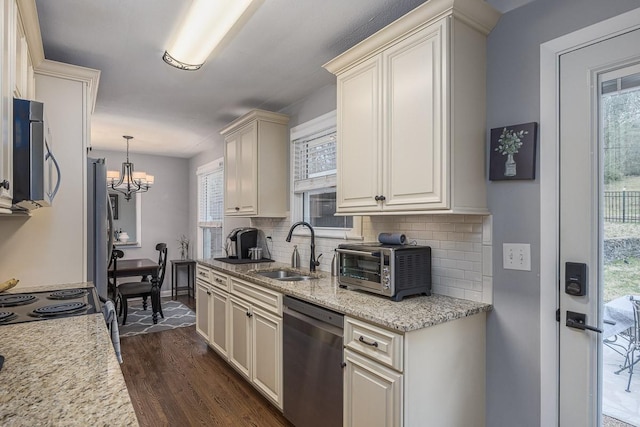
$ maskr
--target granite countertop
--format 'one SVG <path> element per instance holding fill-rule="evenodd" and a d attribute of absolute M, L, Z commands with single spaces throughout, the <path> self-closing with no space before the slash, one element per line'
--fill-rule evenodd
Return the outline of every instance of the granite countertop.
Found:
<path fill-rule="evenodd" d="M 287 264 L 277 263 L 261 264 L 257 263 L 245 264 L 231 264 L 213 260 L 197 260 L 202 264 L 233 276 L 253 282 L 294 297 L 302 299 L 356 318 L 362 319 L 381 326 L 401 332 L 407 332 L 492 310 L 492 305 L 440 295 L 406 297 L 401 301 L 395 302 L 385 297 L 359 291 L 343 289 L 338 286 L 337 279 L 326 272 L 310 273 L 308 269 L 299 270 L 318 277 L 317 279 L 291 282 L 274 280 L 256 274 L 256 270 L 271 270 L 284 269 L 293 270 Z"/>
<path fill-rule="evenodd" d="M 0 374 L 0 426 L 29 426 L 40 425 L 63 426 L 112 425 L 138 425 L 137 420 L 123 376 L 113 348 L 103 315 L 99 313 L 87 315 L 6 325 L 0 326 L 0 354 L 6 358 Z M 7 293 L 21 293 L 93 286 L 90 282 L 63 285 L 13 288 Z"/>

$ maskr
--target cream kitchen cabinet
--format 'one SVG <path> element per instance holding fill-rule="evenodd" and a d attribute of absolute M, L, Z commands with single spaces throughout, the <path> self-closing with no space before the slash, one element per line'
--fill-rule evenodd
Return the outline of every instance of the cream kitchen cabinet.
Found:
<path fill-rule="evenodd" d="M 338 213 L 349 214 L 449 213 L 486 214 L 485 141 L 485 52 L 486 36 L 500 15 L 484 2 L 463 2 L 456 0 L 444 0 L 437 2 L 427 2 L 326 64 L 324 68 L 337 75 L 338 145 Z"/>
<path fill-rule="evenodd" d="M 345 362 L 344 383 L 344 425 L 353 427 L 390 426 L 402 426 L 402 374 L 385 367 L 369 359 L 349 350 L 345 350 L 344 357 Z"/>
<path fill-rule="evenodd" d="M 282 294 L 265 288 L 230 276 L 229 281 L 230 288 L 229 319 L 229 343 L 228 354 L 230 364 L 251 382 L 257 390 L 274 403 L 281 410 L 282 406 Z"/>
<path fill-rule="evenodd" d="M 199 263 L 196 269 L 196 331 L 206 340 L 209 345 L 280 409 L 282 409 L 282 294 L 234 277 Z"/>
<path fill-rule="evenodd" d="M 485 313 L 475 315 L 404 333 L 393 331 L 350 317 L 345 317 L 344 343 L 345 347 L 344 404 L 344 426 L 390 427 L 401 426 L 484 426 L 485 394 Z"/>
<path fill-rule="evenodd" d="M 212 291 L 210 285 L 198 279 L 197 278 L 196 283 L 196 332 L 204 338 L 208 342 L 210 342 L 211 323 L 210 310 L 212 303 Z"/>
<path fill-rule="evenodd" d="M 4 1 L 0 7 L 0 29 L 2 53 L 0 57 L 0 88 L 1 92 L 0 103 L 0 213 L 9 213 L 12 202 L 13 156 L 12 146 L 13 142 L 13 89 L 15 78 L 15 51 L 17 8 L 15 1 Z"/>
<path fill-rule="evenodd" d="M 35 99 L 35 80 L 33 62 L 21 16 L 20 7 L 17 7 L 14 44 L 15 53 L 14 72 L 14 97 L 25 99 Z"/>
<path fill-rule="evenodd" d="M 229 299 L 227 283 L 227 276 L 204 266 L 198 264 L 197 268 L 196 289 L 196 331 L 206 340 L 208 344 L 224 358 L 228 357 L 227 349 L 228 343 L 227 323 L 229 306 Z"/>
<path fill-rule="evenodd" d="M 288 185 L 288 139 L 287 132 L 288 116 L 261 110 L 253 110 L 230 124 L 220 131 L 225 141 L 225 215 L 245 217 L 285 217 L 288 209 L 287 201 Z"/>
<path fill-rule="evenodd" d="M 228 359 L 228 312 L 230 305 L 229 294 L 214 287 L 211 292 L 211 298 L 210 302 L 212 314 L 210 314 L 212 323 L 209 338 L 209 342 L 212 348 L 218 352 L 223 358 Z"/>

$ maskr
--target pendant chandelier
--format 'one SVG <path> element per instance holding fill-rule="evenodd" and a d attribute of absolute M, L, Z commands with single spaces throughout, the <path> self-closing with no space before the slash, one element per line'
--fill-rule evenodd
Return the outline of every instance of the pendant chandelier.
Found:
<path fill-rule="evenodd" d="M 125 198 L 128 202 L 131 198 L 132 194 L 139 192 L 147 192 L 154 182 L 154 176 L 146 174 L 145 172 L 135 172 L 133 163 L 129 162 L 129 141 L 134 137 L 126 135 L 122 137 L 126 139 L 127 148 L 126 151 L 126 161 L 122 163 L 122 172 L 116 171 L 107 171 L 107 184 L 109 188 L 124 195 Z"/>

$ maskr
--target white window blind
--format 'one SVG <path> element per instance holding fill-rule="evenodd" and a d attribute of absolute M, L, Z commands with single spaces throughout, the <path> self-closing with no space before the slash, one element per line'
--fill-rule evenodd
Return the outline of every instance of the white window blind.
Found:
<path fill-rule="evenodd" d="M 293 141 L 294 149 L 294 192 L 298 193 L 320 188 L 336 187 L 336 128 L 333 127 L 325 129 L 307 137 L 300 138 Z"/>
<path fill-rule="evenodd" d="M 202 227 L 222 227 L 223 217 L 223 179 L 224 177 L 222 161 L 216 161 L 215 167 L 207 169 L 198 173 L 200 187 L 198 225 Z"/>
<path fill-rule="evenodd" d="M 224 204 L 223 181 L 224 178 L 223 159 L 219 159 L 201 167 L 197 170 L 198 184 L 198 248 L 199 256 L 208 259 L 220 254 L 222 250 L 223 204 Z"/>

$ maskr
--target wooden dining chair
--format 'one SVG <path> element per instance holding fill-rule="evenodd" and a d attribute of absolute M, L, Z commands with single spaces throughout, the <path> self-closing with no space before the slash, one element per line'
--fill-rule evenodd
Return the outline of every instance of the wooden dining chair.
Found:
<path fill-rule="evenodd" d="M 109 298 L 113 301 L 117 309 L 119 301 L 118 295 L 117 284 L 117 267 L 118 259 L 123 258 L 124 252 L 121 250 L 113 248 L 111 253 L 110 262 L 108 268 L 111 272 L 107 278 L 108 283 L 107 296 Z"/>
<path fill-rule="evenodd" d="M 143 301 L 143 310 L 146 310 L 148 305 L 147 298 L 151 296 L 151 278 L 146 278 L 139 282 L 129 282 L 119 284 L 117 288 L 118 292 L 118 297 L 121 301 L 120 310 L 120 315 L 123 315 L 122 325 L 126 324 L 128 309 L 128 300 L 132 298 L 137 298 L 141 297 Z M 158 243 L 155 248 L 159 252 L 158 265 L 158 286 L 160 289 L 164 281 L 167 259 L 167 245 L 164 243 Z M 162 319 L 164 317 L 160 303 L 158 308 Z"/>

